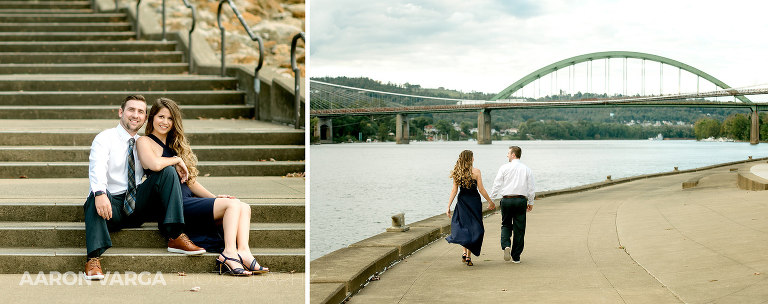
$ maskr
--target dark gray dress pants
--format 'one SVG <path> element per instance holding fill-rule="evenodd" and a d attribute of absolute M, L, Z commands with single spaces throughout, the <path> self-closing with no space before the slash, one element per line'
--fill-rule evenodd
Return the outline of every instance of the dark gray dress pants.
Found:
<path fill-rule="evenodd" d="M 95 198 L 91 192 L 84 205 L 84 210 L 86 230 L 86 243 L 88 258 L 101 256 L 112 244 L 109 232 L 117 231 L 124 228 L 139 227 L 145 222 L 150 221 L 158 223 L 161 232 L 166 233 L 165 226 L 172 226 L 181 228 L 184 223 L 182 198 L 179 177 L 173 166 L 168 166 L 161 171 L 148 176 L 146 180 L 137 187 L 135 207 L 131 215 L 124 214 L 123 207 L 125 194 L 115 195 L 107 193 L 112 205 L 112 218 L 108 221 L 98 215 L 95 206 Z"/>

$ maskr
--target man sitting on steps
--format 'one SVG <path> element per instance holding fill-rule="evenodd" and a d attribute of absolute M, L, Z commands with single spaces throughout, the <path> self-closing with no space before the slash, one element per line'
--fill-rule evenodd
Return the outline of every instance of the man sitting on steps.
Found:
<path fill-rule="evenodd" d="M 135 149 L 135 141 L 138 137 L 137 132 L 144 125 L 147 115 L 147 105 L 144 97 L 140 95 L 132 95 L 125 98 L 118 112 L 120 118 L 119 125 L 114 128 L 103 131 L 96 136 L 91 145 L 89 171 L 90 193 L 84 205 L 86 232 L 87 260 L 85 268 L 85 279 L 96 280 L 105 278 L 100 263 L 100 256 L 112 245 L 109 232 L 131 227 L 140 227 L 145 221 L 157 221 L 160 231 L 168 241 L 168 251 L 190 255 L 203 254 L 205 250 L 193 244 L 183 232 L 184 222 L 180 180 L 186 180 L 188 171 L 182 159 L 177 157 L 164 158 L 165 168 L 158 174 L 154 174 L 142 181 L 144 173 Z"/>

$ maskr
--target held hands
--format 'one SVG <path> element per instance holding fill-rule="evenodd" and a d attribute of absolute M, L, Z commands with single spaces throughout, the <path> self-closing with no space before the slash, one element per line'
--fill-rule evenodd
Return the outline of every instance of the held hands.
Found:
<path fill-rule="evenodd" d="M 489 202 L 488 207 L 489 210 L 494 210 L 496 207 L 493 201 L 487 201 Z"/>
<path fill-rule="evenodd" d="M 96 210 L 98 215 L 102 217 L 106 220 L 110 220 L 112 217 L 112 208 L 111 203 L 107 195 L 100 195 L 95 197 L 95 204 Z"/>

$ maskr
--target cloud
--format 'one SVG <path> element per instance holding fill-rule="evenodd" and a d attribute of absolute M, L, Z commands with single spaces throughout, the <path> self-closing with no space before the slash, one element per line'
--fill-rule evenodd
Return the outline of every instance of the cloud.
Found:
<path fill-rule="evenodd" d="M 523 0 L 439 1 L 346 1 L 312 0 L 310 4 L 311 15 L 309 76 L 365 76 L 384 81 L 416 83 L 426 87 L 443 87 L 469 91 L 498 92 L 516 80 L 541 67 L 569 57 L 592 52 L 615 50 L 646 52 L 671 58 L 692 65 L 734 86 L 748 85 L 768 81 L 759 77 L 768 67 L 768 61 L 762 53 L 768 46 L 761 38 L 768 29 L 768 22 L 752 1 L 732 1 L 726 5 L 704 1 L 695 5 L 667 0 L 631 1 L 588 0 L 577 2 L 562 0 L 527 1 Z"/>

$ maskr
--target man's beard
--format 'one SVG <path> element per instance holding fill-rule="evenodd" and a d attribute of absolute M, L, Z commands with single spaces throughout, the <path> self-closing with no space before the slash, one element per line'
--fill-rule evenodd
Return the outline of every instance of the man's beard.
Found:
<path fill-rule="evenodd" d="M 143 123 L 137 125 L 136 129 L 131 129 L 130 125 L 130 121 L 122 121 L 121 119 L 121 122 L 123 122 L 123 127 L 127 130 L 131 132 L 135 132 L 138 133 L 138 132 L 141 128 L 143 125 Z"/>

